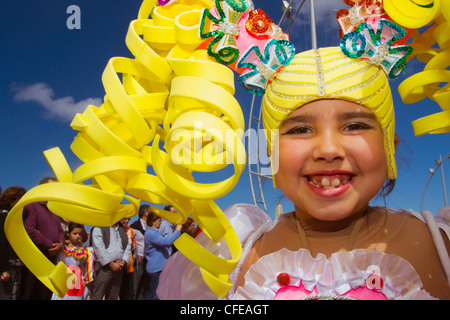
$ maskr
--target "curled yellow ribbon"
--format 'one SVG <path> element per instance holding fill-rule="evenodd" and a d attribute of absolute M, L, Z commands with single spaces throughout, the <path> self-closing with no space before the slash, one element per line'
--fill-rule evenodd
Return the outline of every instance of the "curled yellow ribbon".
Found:
<path fill-rule="evenodd" d="M 242 111 L 234 97 L 234 78 L 231 70 L 212 61 L 204 50 L 196 49 L 203 41 L 199 36 L 199 22 L 202 9 L 214 6 L 212 0 L 180 1 L 159 7 L 156 0 L 143 0 L 137 19 L 130 23 L 125 43 L 135 58 L 116 57 L 109 60 L 101 77 L 106 93 L 102 106 L 90 105 L 81 113 L 75 115 L 70 126 L 77 132 L 70 149 L 84 163 L 73 172 L 58 147 L 43 152 L 58 181 L 59 182 L 37 186 L 29 191 L 9 213 L 5 225 L 6 236 L 19 257 L 36 276 L 57 295 L 64 296 L 69 288 L 67 281 L 72 273 L 62 262 L 56 266 L 43 255 L 28 236 L 22 221 L 23 207 L 32 202 L 47 201 L 49 209 L 59 216 L 71 221 L 93 226 L 109 226 L 124 218 L 136 215 L 141 201 L 156 205 L 173 204 L 178 212 L 174 213 L 152 206 L 153 210 L 162 217 L 173 223 L 182 224 L 188 216 L 192 217 L 209 237 L 216 242 L 223 238 L 230 249 L 230 259 L 214 256 L 185 233 L 175 243 L 179 250 L 200 267 L 205 281 L 216 295 L 224 297 L 232 285 L 228 275 L 240 259 L 242 250 L 238 237 L 220 208 L 214 203 L 214 199 L 223 196 L 235 186 L 245 166 L 245 151 L 241 141 L 244 128 L 244 119 Z M 216 183 L 202 183 L 193 178 L 196 171 L 212 174 L 228 165 L 235 167 L 232 176 Z M 183 141 L 172 139 L 181 133 L 190 137 Z M 177 150 L 185 150 L 185 156 L 180 156 Z M 194 157 L 198 162 L 186 163 Z"/>
<path fill-rule="evenodd" d="M 398 87 L 399 93 L 404 103 L 414 103 L 426 98 L 433 99 L 444 111 L 412 121 L 415 136 L 419 136 L 428 133 L 432 134 L 450 132 L 450 73 L 447 69 L 450 65 L 450 2 L 438 0 L 422 0 L 418 1 L 404 0 L 384 0 L 383 5 L 389 16 L 402 26 L 410 28 L 416 28 L 427 27 L 421 34 L 416 30 L 413 34 L 414 41 L 410 45 L 414 48 L 410 58 L 416 57 L 420 61 L 426 63 L 424 70 L 404 80 Z"/>
<path fill-rule="evenodd" d="M 440 0 L 391 0 L 383 0 L 383 7 L 390 17 L 399 24 L 407 28 L 417 29 L 430 23 L 440 14 Z"/>

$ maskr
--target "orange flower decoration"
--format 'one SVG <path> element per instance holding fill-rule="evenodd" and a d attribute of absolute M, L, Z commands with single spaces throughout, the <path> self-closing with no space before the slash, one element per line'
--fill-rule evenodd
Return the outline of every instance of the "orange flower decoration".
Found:
<path fill-rule="evenodd" d="M 245 25 L 246 25 L 246 29 L 251 33 L 258 35 L 266 33 L 269 28 L 273 22 L 273 20 L 264 13 L 261 9 L 256 9 L 258 10 L 253 10 L 249 12 L 249 17 Z"/>

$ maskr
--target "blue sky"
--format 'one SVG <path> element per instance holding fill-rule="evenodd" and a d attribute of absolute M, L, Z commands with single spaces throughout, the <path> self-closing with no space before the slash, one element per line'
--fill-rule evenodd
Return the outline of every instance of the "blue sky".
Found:
<path fill-rule="evenodd" d="M 35 186 L 43 176 L 54 175 L 43 156 L 43 151 L 58 146 L 66 157 L 73 171 L 82 164 L 72 153 L 69 147 L 77 133 L 68 126 L 75 112 L 82 112 L 88 103 L 99 106 L 104 95 L 101 76 L 109 58 L 116 56 L 132 57 L 124 43 L 129 22 L 136 18 L 141 1 L 137 0 L 70 0 L 37 0 L 33 1 L 17 0 L 0 2 L 0 40 L 2 44 L 0 51 L 2 77 L 0 79 L 0 126 L 2 133 L 0 140 L 1 159 L 0 174 L 0 185 L 3 189 L 12 185 L 22 185 L 28 190 Z M 440 111 L 439 106 L 428 99 L 413 105 L 403 105 L 395 89 L 405 76 L 391 83 L 396 107 L 397 132 L 403 141 L 396 154 L 404 160 L 398 160 L 398 181 L 393 193 L 385 200 L 388 207 L 419 210 L 422 193 L 429 175 L 429 168 L 435 168 L 435 160 L 450 153 L 449 134 L 414 137 L 411 121 Z M 318 46 L 333 46 L 338 44 L 337 23 L 335 19 L 336 9 L 348 7 L 340 0 L 316 0 Z M 311 48 L 308 13 L 309 8 L 307 0 L 290 31 L 291 40 L 297 48 L 297 52 Z M 253 203 L 250 187 L 248 171 L 245 170 L 236 188 L 216 202 L 223 209 L 234 203 Z M 432 179 L 425 196 L 424 207 L 435 214 L 444 204 L 442 182 L 439 170 Z M 270 214 L 273 218 L 276 203 L 281 200 L 286 211 L 293 208 L 278 190 L 273 190 L 270 181 L 266 181 L 263 186 L 264 194 Z M 255 8 L 262 8 L 277 23 L 281 16 L 281 0 L 254 0 Z M 70 15 L 66 11 L 70 5 L 77 5 L 81 10 L 81 29 L 67 29 L 66 22 Z M 247 123 L 251 97 L 237 82 L 237 98 L 241 103 Z M 422 65 L 418 63 L 411 63 L 407 70 L 406 76 L 418 71 Z M 446 178 L 450 177 L 450 160 L 444 163 Z M 373 204 L 385 205 L 381 199 Z"/>

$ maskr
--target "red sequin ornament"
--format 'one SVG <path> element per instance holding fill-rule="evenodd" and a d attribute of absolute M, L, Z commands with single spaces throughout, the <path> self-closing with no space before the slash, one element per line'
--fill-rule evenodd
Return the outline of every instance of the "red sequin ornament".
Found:
<path fill-rule="evenodd" d="M 268 30 L 270 26 L 273 22 L 273 20 L 264 13 L 261 9 L 256 9 L 258 10 L 253 10 L 249 12 L 249 17 L 245 24 L 246 28 L 250 33 L 257 34 L 263 34 Z"/>
<path fill-rule="evenodd" d="M 277 277 L 277 281 L 280 285 L 281 286 L 288 286 L 290 282 L 290 278 L 289 274 L 285 273 L 280 273 Z"/>

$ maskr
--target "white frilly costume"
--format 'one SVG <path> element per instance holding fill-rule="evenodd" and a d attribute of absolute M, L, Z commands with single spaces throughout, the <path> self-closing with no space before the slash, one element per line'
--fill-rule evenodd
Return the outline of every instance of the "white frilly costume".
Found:
<path fill-rule="evenodd" d="M 419 276 L 410 263 L 397 255 L 383 253 L 375 249 L 355 249 L 349 252 L 334 252 L 328 260 L 324 254 L 319 254 L 314 259 L 305 248 L 294 252 L 284 248 L 276 252 L 264 256 L 251 266 L 245 276 L 245 285 L 236 290 L 233 286 L 226 298 L 230 300 L 247 299 L 252 300 L 325 299 L 361 299 L 365 300 L 388 299 L 420 300 L 435 299 L 423 289 Z M 178 252 L 167 260 L 162 273 L 157 293 L 160 299 L 181 300 L 218 300 L 203 280 L 199 268 Z M 242 258 L 230 277 L 235 284 L 245 258 L 257 239 L 273 228 L 283 215 L 273 222 L 259 207 L 246 204 L 237 204 L 224 211 L 230 222 L 234 227 L 243 247 L 243 254 Z M 195 239 L 208 250 L 218 256 L 229 259 L 230 254 L 227 245 L 223 242 L 214 243 L 202 232 Z M 442 211 L 433 220 L 449 237 L 450 228 L 446 218 L 446 211 Z M 426 223 L 426 219 L 416 213 L 399 209 L 399 214 L 412 214 Z M 442 261 L 445 270 L 446 261 Z"/>

